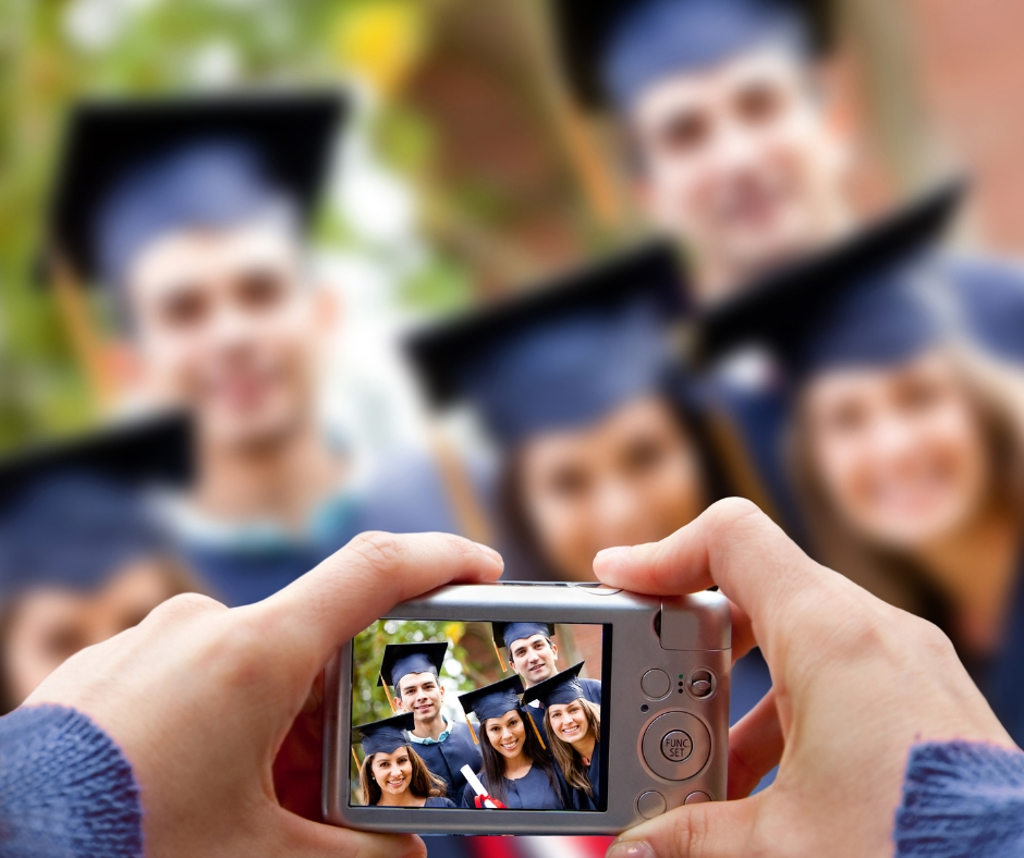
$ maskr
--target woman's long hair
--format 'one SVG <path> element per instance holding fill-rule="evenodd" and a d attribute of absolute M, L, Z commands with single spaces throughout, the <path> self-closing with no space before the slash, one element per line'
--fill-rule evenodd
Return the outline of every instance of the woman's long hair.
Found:
<path fill-rule="evenodd" d="M 486 722 L 480 725 L 480 747 L 482 756 L 484 777 L 490 796 L 505 804 L 507 795 L 505 787 L 505 757 L 494 748 L 486 734 Z M 557 794 L 561 793 L 550 752 L 541 744 L 536 732 L 536 725 L 532 720 L 530 715 L 522 706 L 516 709 L 522 721 L 525 735 L 523 752 L 533 766 L 540 767 L 545 773 L 553 790 Z"/>
<path fill-rule="evenodd" d="M 953 606 L 924 567 L 905 554 L 875 544 L 845 524 L 826 493 L 811 459 L 807 415 L 798 408 L 786 439 L 786 455 L 795 490 L 816 558 L 836 569 L 884 600 L 933 621 L 951 635 Z M 948 347 L 943 350 L 960 379 L 980 426 L 994 483 L 991 494 L 992 501 L 1008 510 L 1024 528 L 1024 377 L 964 347 Z"/>
<path fill-rule="evenodd" d="M 428 798 L 446 795 L 446 782 L 429 770 L 423 760 L 410 745 L 405 745 L 412 767 L 412 775 L 408 790 L 417 798 Z M 372 764 L 377 754 L 371 754 L 365 757 L 360 768 L 360 786 L 364 804 L 374 806 L 378 804 L 382 796 L 382 791 L 372 774 Z"/>
<path fill-rule="evenodd" d="M 587 770 L 580 755 L 572 745 L 559 738 L 551 726 L 549 717 L 550 707 L 545 710 L 545 722 L 548 728 L 547 732 L 552 754 L 566 781 L 570 787 L 580 789 L 592 798 L 594 794 L 594 786 L 590 781 Z M 590 730 L 596 741 L 600 740 L 601 721 L 600 708 L 597 704 L 580 697 L 576 702 L 581 704 Z"/>

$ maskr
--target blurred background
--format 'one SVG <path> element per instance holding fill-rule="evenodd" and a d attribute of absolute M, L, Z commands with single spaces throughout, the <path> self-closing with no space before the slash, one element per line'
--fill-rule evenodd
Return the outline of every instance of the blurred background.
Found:
<path fill-rule="evenodd" d="M 66 111 L 76 97 L 191 93 L 256 84 L 353 83 L 358 93 L 357 116 L 340 143 L 334 181 L 327 191 L 315 235 L 322 274 L 345 298 L 336 367 L 327 403 L 369 447 L 402 435 L 409 394 L 385 358 L 354 362 L 346 356 L 376 354 L 385 333 L 407 318 L 486 301 L 569 265 L 587 253 L 627 243 L 641 231 L 605 128 L 576 112 L 556 71 L 544 0 L 327 0 L 299 4 L 269 0 L 76 0 L 41 4 L 5 0 L 0 65 L 4 109 L 0 118 L 0 450 L 88 426 L 100 415 L 97 391 L 61 323 L 52 293 L 33 287 L 32 271 Z M 1020 60 L 1015 37 L 1024 12 L 1011 2 L 987 0 L 968 5 L 951 0 L 841 1 L 846 49 L 838 62 L 849 123 L 862 131 L 856 195 L 867 209 L 921 184 L 952 159 L 969 164 L 976 183 L 963 241 L 1014 252 L 1024 243 L 1024 175 L 1016 167 L 1018 141 L 1024 136 L 1024 117 L 1018 109 Z M 117 350 L 104 347 L 101 373 L 117 377 Z M 342 408 L 354 390 L 367 400 L 367 408 Z M 393 380 L 381 396 L 380 378 Z"/>

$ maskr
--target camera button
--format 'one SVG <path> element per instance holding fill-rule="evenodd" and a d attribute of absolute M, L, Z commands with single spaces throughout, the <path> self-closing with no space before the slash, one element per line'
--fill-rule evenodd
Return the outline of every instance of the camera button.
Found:
<path fill-rule="evenodd" d="M 645 819 L 651 819 L 664 813 L 667 809 L 667 804 L 666 800 L 662 794 L 653 790 L 643 792 L 637 799 L 636 804 L 638 813 Z"/>
<path fill-rule="evenodd" d="M 686 761 L 693 752 L 693 740 L 689 734 L 681 730 L 673 730 L 665 735 L 661 741 L 661 751 L 667 760 L 674 763 L 681 763 Z"/>
<path fill-rule="evenodd" d="M 641 688 L 643 692 L 649 699 L 656 700 L 661 700 L 668 696 L 671 689 L 671 680 L 668 674 L 663 670 L 656 668 L 645 671 L 641 679 Z"/>
<path fill-rule="evenodd" d="M 696 699 L 701 700 L 711 697 L 714 693 L 717 685 L 715 676 L 713 672 L 704 668 L 693 671 L 689 679 L 688 686 L 689 693 Z"/>
<path fill-rule="evenodd" d="M 689 793 L 684 800 L 684 804 L 693 804 L 711 801 L 711 797 L 705 792 L 699 790 Z"/>
<path fill-rule="evenodd" d="M 643 730 L 640 747 L 644 764 L 655 775 L 666 780 L 680 782 L 691 778 L 703 771 L 711 756 L 713 739 L 707 726 L 699 717 L 684 711 L 671 711 L 659 714 L 650 721 Z"/>

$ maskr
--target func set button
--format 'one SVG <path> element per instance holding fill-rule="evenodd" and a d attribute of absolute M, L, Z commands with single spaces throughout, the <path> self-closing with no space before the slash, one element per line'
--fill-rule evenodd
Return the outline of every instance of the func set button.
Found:
<path fill-rule="evenodd" d="M 683 781 L 698 775 L 706 766 L 711 754 L 711 734 L 704 722 L 693 714 L 682 711 L 671 711 L 659 715 L 649 722 L 644 730 L 641 742 L 642 757 L 647 767 L 656 775 L 669 781 Z"/>
<path fill-rule="evenodd" d="M 661 741 L 661 750 L 666 759 L 674 763 L 681 763 L 686 761 L 693 752 L 693 741 L 689 734 L 681 730 L 673 730 L 665 735 Z"/>

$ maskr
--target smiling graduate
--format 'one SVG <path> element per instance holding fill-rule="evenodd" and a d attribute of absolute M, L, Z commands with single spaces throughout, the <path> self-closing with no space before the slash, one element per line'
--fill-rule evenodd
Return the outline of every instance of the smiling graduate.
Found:
<path fill-rule="evenodd" d="M 550 753 L 531 719 L 521 704 L 522 682 L 518 676 L 512 676 L 464 694 L 459 698 L 467 714 L 475 712 L 479 722 L 479 738 L 483 762 L 478 777 L 486 790 L 486 796 L 477 795 L 470 784 L 463 793 L 462 807 L 484 807 L 483 800 L 487 798 L 500 807 L 523 809 L 566 809 L 568 796 L 558 780 Z"/>
<path fill-rule="evenodd" d="M 438 678 L 448 647 L 447 642 L 426 642 L 420 643 L 389 644 L 385 649 L 378 682 L 393 687 L 396 707 L 413 715 L 413 723 L 407 735 L 408 740 L 433 774 L 445 781 L 447 796 L 460 797 L 467 783 L 461 770 L 466 764 L 475 772 L 482 764 L 481 755 L 466 723 L 448 721 L 442 710 L 446 690 Z"/>

